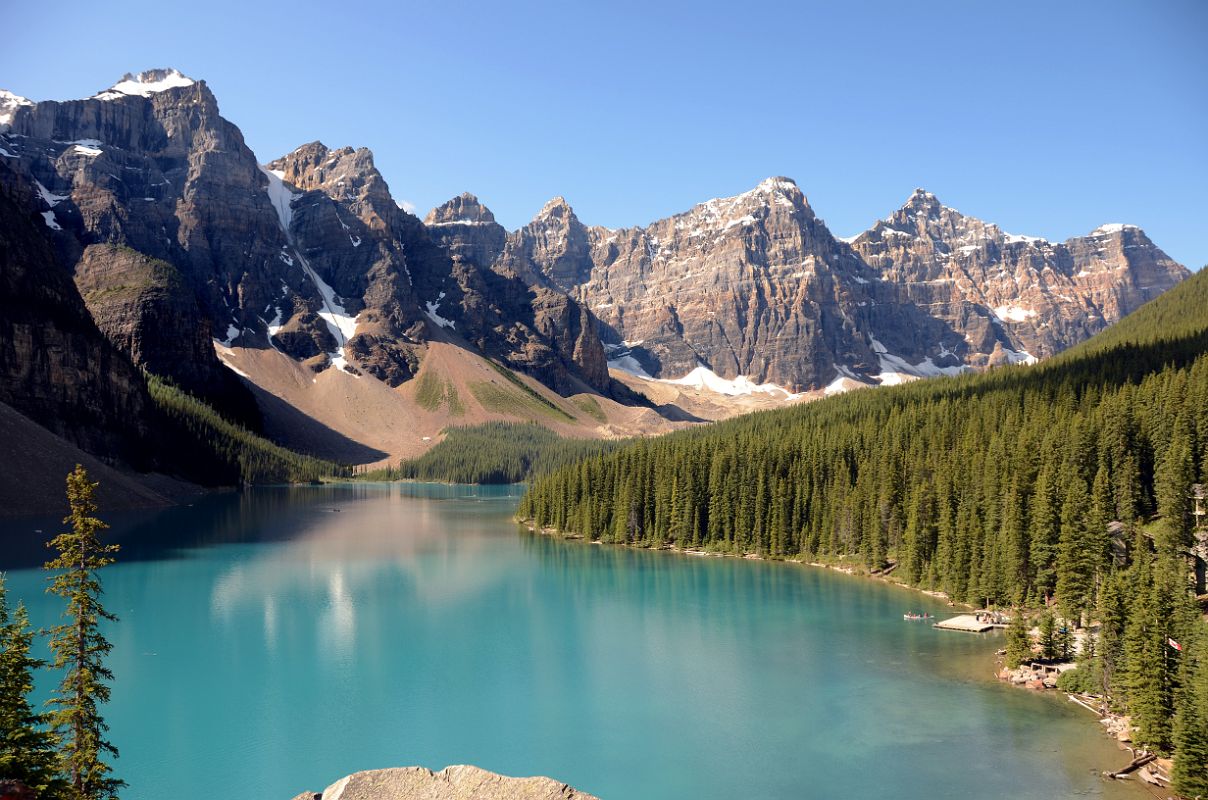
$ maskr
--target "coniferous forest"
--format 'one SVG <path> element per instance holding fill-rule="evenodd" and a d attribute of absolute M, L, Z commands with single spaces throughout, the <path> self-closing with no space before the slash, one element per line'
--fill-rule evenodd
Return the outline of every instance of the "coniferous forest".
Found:
<path fill-rule="evenodd" d="M 790 409 L 760 413 L 598 454 L 534 480 L 518 512 L 535 523 L 609 542 L 652 547 L 666 546 L 844 563 L 870 570 L 896 564 L 895 576 L 915 587 L 943 591 L 957 602 L 999 608 L 1050 609 L 1074 627 L 1096 625 L 1098 632 L 1081 654 L 1080 679 L 1117 710 L 1132 715 L 1135 742 L 1160 754 L 1175 754 L 1175 789 L 1188 796 L 1208 793 L 1208 633 L 1195 592 L 1193 486 L 1208 478 L 1208 277 L 1202 272 L 1122 322 L 1105 337 L 1051 362 L 849 394 Z"/>
<path fill-rule="evenodd" d="M 345 466 L 294 451 L 273 442 L 226 418 L 211 406 L 162 378 L 147 373 L 148 389 L 158 411 L 167 421 L 195 462 L 186 466 L 186 476 L 211 484 L 260 484 L 310 482 L 327 477 L 348 477 L 352 471 Z"/>
<path fill-rule="evenodd" d="M 411 480 L 482 484 L 517 483 L 584 458 L 609 452 L 617 448 L 622 442 L 614 440 L 564 438 L 544 426 L 532 423 L 490 422 L 479 425 L 449 428 L 443 441 L 419 457 L 402 461 L 397 469 L 381 469 L 359 473 L 356 477 L 374 480 Z"/>

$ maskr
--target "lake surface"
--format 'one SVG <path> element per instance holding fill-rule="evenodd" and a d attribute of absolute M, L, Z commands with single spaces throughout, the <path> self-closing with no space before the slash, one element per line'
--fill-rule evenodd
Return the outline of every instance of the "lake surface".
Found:
<path fill-rule="evenodd" d="M 519 489 L 365 484 L 329 487 L 265 489 L 206 498 L 187 508 L 110 518 L 122 562 L 102 571 L 108 607 L 122 618 L 109 628 L 116 681 L 107 714 L 127 799 L 290 798 L 302 790 L 319 790 L 351 771 L 390 766 L 470 763 L 510 775 L 547 774 L 604 798 L 992 798 L 1133 797 L 1136 790 L 1102 781 L 1092 770 L 1122 766 L 1128 758 L 1097 732 L 1092 715 L 1059 697 L 1035 695 L 988 680 L 999 638 L 945 632 L 901 620 L 903 611 L 948 609 L 911 591 L 798 565 L 654 553 L 556 540 L 527 533 L 510 521 Z M 37 569 L 55 525 L 26 519 L 0 527 L 0 569 L 8 569 L 10 600 L 25 599 L 36 625 L 53 625 L 61 608 Z"/>

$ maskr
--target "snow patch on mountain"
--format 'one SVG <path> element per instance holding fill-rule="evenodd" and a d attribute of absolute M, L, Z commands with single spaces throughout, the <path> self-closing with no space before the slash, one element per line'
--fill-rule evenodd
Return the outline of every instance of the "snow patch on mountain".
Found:
<path fill-rule="evenodd" d="M 778 394 L 790 399 L 798 396 L 782 387 L 773 383 L 756 384 L 745 376 L 738 376 L 733 379 L 727 379 L 718 375 L 706 366 L 701 364 L 684 376 L 677 379 L 657 379 L 663 383 L 685 386 L 701 390 L 705 389 L 721 394 L 731 396 L 759 394 Z"/>
<path fill-rule="evenodd" d="M 93 139 L 75 140 L 69 144 L 73 144 L 72 152 L 88 157 L 96 157 L 101 155 L 103 151 L 99 148 L 100 141 Z"/>
<path fill-rule="evenodd" d="M 35 103 L 26 98 L 6 90 L 0 89 L 0 130 L 7 128 L 12 122 L 18 107 L 33 107 Z"/>
<path fill-rule="evenodd" d="M 973 370 L 966 365 L 946 367 L 938 366 L 929 356 L 916 364 L 912 364 L 903 357 L 893 354 L 876 338 L 870 338 L 870 347 L 878 357 L 881 372 L 875 377 L 882 386 L 896 385 L 924 377 L 952 376 Z"/>
<path fill-rule="evenodd" d="M 1038 363 L 1038 359 L 1025 350 L 1016 351 L 1010 349 L 1004 348 L 1004 352 L 1010 364 L 1015 365 L 1029 365 Z"/>
<path fill-rule="evenodd" d="M 51 193 L 39 180 L 34 182 L 40 197 L 48 206 L 52 208 L 58 205 L 58 203 L 68 198 L 68 195 L 58 195 Z"/>
<path fill-rule="evenodd" d="M 442 291 L 438 296 L 436 301 L 429 301 L 425 303 L 426 310 L 426 314 L 438 327 L 445 328 L 455 329 L 455 322 L 444 317 L 438 313 L 439 307 L 446 293 Z"/>
<path fill-rule="evenodd" d="M 1019 322 L 1023 322 L 1038 315 L 1035 310 L 1025 308 L 1011 304 L 995 307 L 992 312 L 1000 321 Z"/>
<path fill-rule="evenodd" d="M 149 97 L 153 94 L 176 88 L 182 88 L 194 85 L 196 82 L 174 69 L 156 69 L 143 72 L 136 75 L 127 73 L 118 83 L 108 89 L 95 95 L 93 99 L 112 100 L 127 96 Z"/>
<path fill-rule="evenodd" d="M 607 360 L 607 366 L 611 369 L 616 369 L 641 378 L 653 380 L 652 376 L 647 373 L 637 359 L 631 355 L 627 354 Z"/>
<path fill-rule="evenodd" d="M 344 354 L 345 345 L 355 335 L 357 323 L 356 317 L 348 313 L 332 287 L 323 280 L 295 246 L 293 253 L 308 278 L 314 283 L 323 301 L 323 307 L 318 313 L 336 342 L 336 348 L 328 354 L 334 367 L 350 372 L 350 366 Z M 258 164 L 260 170 L 268 180 L 267 194 L 277 214 L 280 226 L 290 246 L 294 244 L 290 228 L 293 214 L 292 203 L 301 194 L 292 192 L 283 181 L 284 171 L 270 169 Z M 284 252 L 280 254 L 283 261 L 292 266 L 295 260 Z"/>
<path fill-rule="evenodd" d="M 1120 223 L 1110 223 L 1099 226 L 1091 232 L 1091 235 L 1108 235 L 1120 233 L 1127 229 L 1138 230 L 1137 226 Z"/>
<path fill-rule="evenodd" d="M 1023 243 L 1036 244 L 1048 244 L 1047 240 L 1041 237 L 1036 237 L 1024 235 L 1005 233 L 1005 244 Z"/>
<path fill-rule="evenodd" d="M 286 186 L 283 180 L 284 172 L 280 170 L 270 170 L 258 164 L 260 170 L 268 180 L 268 196 L 277 214 L 281 228 L 288 238 L 291 236 L 289 232 L 292 221 L 292 202 L 301 194 L 292 192 Z"/>

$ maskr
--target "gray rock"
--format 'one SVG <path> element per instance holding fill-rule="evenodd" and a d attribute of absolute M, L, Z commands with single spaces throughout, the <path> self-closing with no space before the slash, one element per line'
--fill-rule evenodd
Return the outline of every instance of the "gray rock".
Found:
<path fill-rule="evenodd" d="M 473 766 L 450 766 L 438 772 L 419 767 L 395 768 L 354 773 L 329 786 L 321 794 L 305 793 L 299 795 L 293 800 L 598 800 L 592 796 L 546 777 L 515 778 L 502 776 Z"/>
<path fill-rule="evenodd" d="M 896 285 L 900 302 L 913 302 L 961 333 L 970 346 L 965 362 L 978 367 L 1018 359 L 1020 352 L 1043 359 L 1091 336 L 1190 275 L 1188 271 L 1156 247 L 1138 227 L 1118 225 L 1105 226 L 1087 235 L 1056 244 L 1034 237 L 1007 234 L 996 226 L 946 207 L 932 194 L 918 188 L 902 207 L 853 240 L 852 246 L 884 281 Z"/>

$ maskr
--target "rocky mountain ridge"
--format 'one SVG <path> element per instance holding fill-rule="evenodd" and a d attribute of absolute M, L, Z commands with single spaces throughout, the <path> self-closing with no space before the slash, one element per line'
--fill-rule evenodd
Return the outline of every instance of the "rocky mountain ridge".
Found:
<path fill-rule="evenodd" d="M 649 225 L 615 230 L 583 224 L 564 197 L 552 198 L 526 226 L 508 232 L 476 196 L 462 193 L 420 219 L 399 207 L 369 150 L 310 143 L 262 164 L 206 85 L 173 69 L 131 74 L 88 99 L 38 102 L 0 91 L 0 177 L 41 224 L 49 255 L 73 279 L 91 322 L 133 365 L 167 378 L 253 428 L 315 432 L 290 443 L 335 441 L 330 457 L 395 456 L 429 446 L 444 425 L 491 419 L 542 419 L 582 435 L 630 435 L 835 391 L 1046 357 L 1099 330 L 1188 275 L 1136 228 L 1116 224 L 1059 244 L 1015 235 L 946 207 L 920 189 L 900 209 L 850 241 L 834 237 L 791 178 L 773 177 L 734 197 L 714 199 Z M 402 426 L 390 444 L 375 439 L 382 428 Z"/>
<path fill-rule="evenodd" d="M 1053 244 L 1042 238 L 1007 234 L 998 227 L 946 207 L 932 194 L 919 188 L 900 209 L 851 241 L 853 249 L 886 280 L 901 287 L 903 297 L 923 307 L 963 333 L 972 350 L 968 363 L 978 366 L 1047 357 L 1093 335 L 1170 287 L 1190 274 L 1154 245 L 1138 227 L 1118 224 L 1101 226 L 1089 234 Z"/>
<path fill-rule="evenodd" d="M 490 276 L 457 267 L 418 219 L 398 208 L 367 149 L 331 149 L 314 142 L 266 165 L 259 165 L 236 127 L 222 118 L 209 87 L 172 70 L 154 70 L 125 77 L 112 87 L 84 100 L 33 102 L 6 93 L 3 98 L 2 156 L 41 196 L 45 222 L 72 271 L 86 262 L 91 287 L 124 268 L 114 261 L 122 247 L 179 269 L 177 309 L 197 308 L 194 317 L 175 321 L 224 347 L 276 348 L 319 372 L 331 366 L 398 386 L 415 375 L 427 341 L 444 335 L 467 340 L 477 348 L 552 385 L 609 391 L 610 381 L 601 359 L 576 363 L 576 351 L 594 357 L 599 346 L 576 347 L 550 338 L 568 319 L 587 319 L 573 300 L 539 297 L 525 285 L 508 286 L 503 301 L 519 308 L 498 308 Z M 210 353 L 172 363 L 169 378 L 221 405 L 220 385 L 237 394 L 238 386 Z M 168 336 L 144 316 L 127 314 L 118 338 L 124 342 Z M 593 339 L 594 322 L 580 326 Z M 98 319 L 105 331 L 121 327 Z"/>
<path fill-rule="evenodd" d="M 680 380 L 697 378 L 736 392 L 782 387 L 786 393 L 856 383 L 886 383 L 998 364 L 1032 362 L 1084 340 L 1189 275 L 1134 226 L 1110 225 L 1059 244 L 1003 232 L 1000 228 L 943 206 L 932 194 L 918 189 L 903 207 L 848 242 L 833 236 L 792 180 L 774 176 L 741 195 L 701 203 L 689 211 L 642 227 L 617 230 L 583 226 L 559 197 L 516 235 L 525 244 L 517 263 L 585 303 L 601 319 L 613 366 L 650 378 Z"/>

